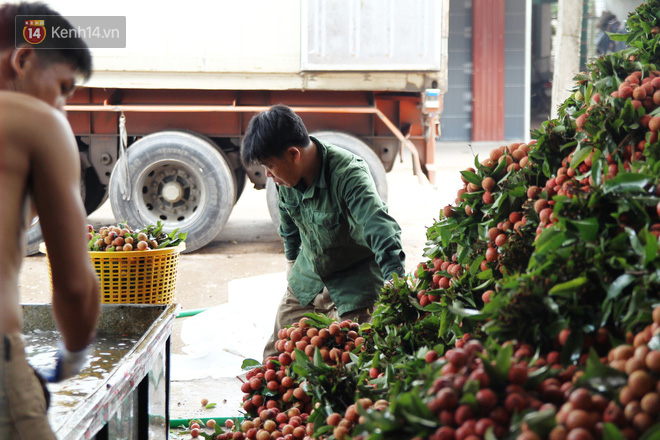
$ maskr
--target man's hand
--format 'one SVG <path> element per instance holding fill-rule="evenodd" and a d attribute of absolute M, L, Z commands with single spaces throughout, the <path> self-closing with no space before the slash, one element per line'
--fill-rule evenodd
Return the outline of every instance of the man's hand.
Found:
<path fill-rule="evenodd" d="M 52 383 L 64 380 L 77 374 L 93 352 L 91 346 L 88 346 L 81 350 L 76 352 L 68 351 L 61 340 L 58 345 L 58 351 L 55 365 L 49 368 L 40 369 L 39 372 L 47 381 Z"/>

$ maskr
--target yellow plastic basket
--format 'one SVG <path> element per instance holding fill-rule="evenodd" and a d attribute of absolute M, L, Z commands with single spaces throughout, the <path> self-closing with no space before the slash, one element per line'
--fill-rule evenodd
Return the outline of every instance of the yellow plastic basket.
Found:
<path fill-rule="evenodd" d="M 89 252 L 92 262 L 100 281 L 102 303 L 161 304 L 169 304 L 173 302 L 175 293 L 179 256 L 185 248 L 185 242 L 175 247 L 144 251 L 126 251 L 116 252 L 94 251 Z M 40 246 L 40 252 L 47 253 L 43 242 Z M 52 276 L 50 263 L 47 264 L 52 286 Z"/>

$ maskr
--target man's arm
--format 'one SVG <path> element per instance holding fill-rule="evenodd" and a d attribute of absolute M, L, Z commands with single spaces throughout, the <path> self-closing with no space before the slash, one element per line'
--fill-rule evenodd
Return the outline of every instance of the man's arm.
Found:
<path fill-rule="evenodd" d="M 76 143 L 68 122 L 63 115 L 49 108 L 41 108 L 38 115 L 30 119 L 32 132 L 28 135 L 31 161 L 31 190 L 46 245 L 52 272 L 53 294 L 52 304 L 54 317 L 63 337 L 65 347 L 70 351 L 80 351 L 93 340 L 100 309 L 98 281 L 89 257 L 87 243 L 86 215 L 80 194 L 80 159 Z"/>
<path fill-rule="evenodd" d="M 393 272 L 403 277 L 405 273 L 405 255 L 402 249 L 401 236 L 401 228 L 394 218 L 389 215 L 386 204 L 382 201 L 369 174 L 366 166 L 363 162 L 360 168 L 356 167 L 349 169 L 342 177 L 342 181 L 339 189 L 344 199 L 351 216 L 355 219 L 356 223 L 363 227 L 365 240 L 375 255 L 375 259 L 385 280 L 391 279 Z"/>
<path fill-rule="evenodd" d="M 283 205 L 279 192 L 279 187 L 278 189 L 278 204 L 280 216 L 280 225 L 278 229 L 278 233 L 283 240 L 285 256 L 288 261 L 295 261 L 300 251 L 301 241 L 300 233 L 296 225 Z"/>

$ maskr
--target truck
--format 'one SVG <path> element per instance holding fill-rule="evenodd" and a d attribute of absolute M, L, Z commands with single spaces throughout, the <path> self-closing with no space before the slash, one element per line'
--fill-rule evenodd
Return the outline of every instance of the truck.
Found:
<path fill-rule="evenodd" d="M 125 16 L 126 48 L 92 48 L 94 68 L 91 79 L 80 86 L 65 108 L 80 151 L 81 191 L 86 211 L 90 214 L 108 199 L 116 219 L 138 228 L 161 221 L 166 232 L 176 229 L 187 232 L 186 253 L 200 249 L 219 235 L 248 181 L 258 189 L 266 189 L 271 218 L 278 222 L 276 191 L 262 167 L 244 167 L 240 160 L 240 144 L 251 117 L 275 104 L 287 104 L 302 117 L 311 134 L 361 156 L 366 162 L 382 198 L 387 199 L 386 173 L 391 170 L 398 155 L 405 150 L 412 154 L 413 172 L 422 183 L 433 183 L 435 141 L 447 80 L 448 0 L 271 0 L 163 2 L 152 1 L 99 3 L 79 0 L 51 0 L 51 7 L 65 16 Z M 41 235 L 38 221 L 28 229 L 28 254 L 37 253 Z"/>

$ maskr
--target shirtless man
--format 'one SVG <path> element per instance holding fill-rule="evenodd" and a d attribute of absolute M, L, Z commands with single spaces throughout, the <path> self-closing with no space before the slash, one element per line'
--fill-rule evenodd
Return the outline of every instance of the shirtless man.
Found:
<path fill-rule="evenodd" d="M 47 376 L 48 381 L 58 381 L 75 374 L 86 360 L 89 345 L 93 340 L 100 308 L 98 282 L 87 251 L 86 215 L 80 195 L 79 158 L 76 142 L 63 110 L 64 103 L 74 89 L 76 79 L 89 77 L 91 70 L 91 55 L 83 40 L 69 40 L 70 49 L 38 50 L 27 44 L 15 48 L 14 25 L 16 15 L 50 15 L 58 14 L 42 4 L 0 5 L 0 229 L 3 239 L 0 248 L 0 439 L 54 439 L 46 415 L 46 400 L 39 381 L 26 361 L 21 337 L 22 317 L 18 286 L 19 271 L 26 248 L 26 228 L 34 216 L 38 214 L 52 269 L 53 296 L 52 301 L 53 313 L 62 337 L 56 364 Z"/>

